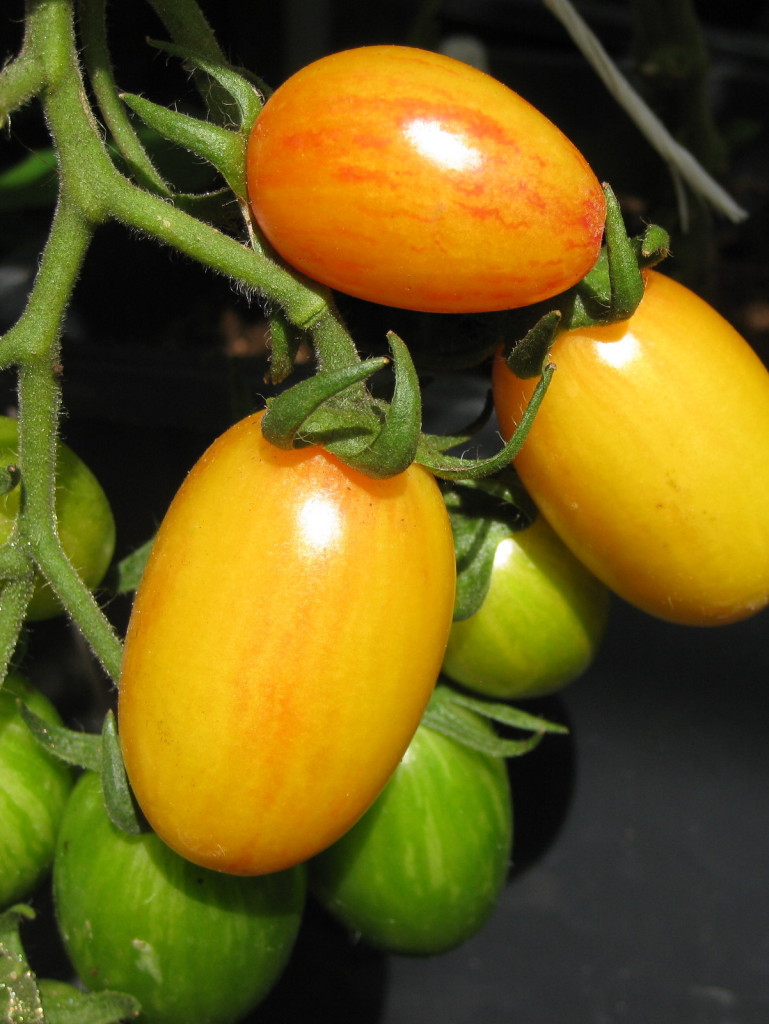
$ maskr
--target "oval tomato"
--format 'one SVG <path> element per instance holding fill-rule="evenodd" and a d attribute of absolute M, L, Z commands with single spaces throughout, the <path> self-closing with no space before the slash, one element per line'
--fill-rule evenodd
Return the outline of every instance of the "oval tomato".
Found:
<path fill-rule="evenodd" d="M 680 284 L 656 272 L 647 273 L 644 299 L 629 322 L 563 332 L 551 350 L 557 371 L 515 465 L 529 493 L 561 538 L 591 571 L 625 599 L 652 614 L 677 623 L 703 625 L 731 622 L 751 615 L 769 602 L 769 374 L 748 344 L 712 307 Z M 510 437 L 536 382 L 517 380 L 500 357 L 494 368 L 494 395 L 502 433 Z"/>
<path fill-rule="evenodd" d="M 609 606 L 609 591 L 574 557 L 540 515 L 527 528 L 509 531 L 497 545 L 488 593 L 479 609 L 471 616 L 453 623 L 443 664 L 443 672 L 458 683 L 485 696 L 506 699 L 536 697 L 555 692 L 580 676 L 593 660 L 604 632 Z"/>
<path fill-rule="evenodd" d="M 606 206 L 600 184 L 578 150 L 547 118 L 506 86 L 473 67 L 441 54 L 403 46 L 369 46 L 325 56 L 294 74 L 269 98 L 253 127 L 247 154 L 248 189 L 253 212 L 266 237 L 288 263 L 319 282 L 359 298 L 401 308 L 437 312 L 480 312 L 522 306 L 550 297 L 578 282 L 597 261 Z"/>
<path fill-rule="evenodd" d="M 28 896 L 46 875 L 52 863 L 57 831 L 72 784 L 72 776 L 68 766 L 44 750 L 36 741 L 21 716 L 17 702 L 20 698 L 35 714 L 54 724 L 62 724 L 58 713 L 49 700 L 17 674 L 11 673 L 0 688 L 0 831 L 0 910 Z"/>
<path fill-rule="evenodd" d="M 505 760 L 473 749 L 422 725 L 383 793 L 355 826 L 337 842 L 310 862 L 310 889 L 329 911 L 368 943 L 387 951 L 405 954 L 435 954 L 456 947 L 476 933 L 490 916 L 505 882 L 510 860 L 512 837 L 512 804 Z M 482 721 L 474 713 L 461 708 L 461 714 Z"/>
<path fill-rule="evenodd" d="M 108 500 L 96 477 L 72 450 L 60 442 L 57 456 L 55 505 L 58 530 L 63 549 L 89 589 L 93 589 L 100 584 L 110 564 L 115 549 L 115 523 Z M 45 619 L 62 613 L 62 608 L 46 583 L 41 578 L 35 588 L 27 613 L 28 620 Z M 15 419 L 0 416 L 0 464 L 6 466 L 15 464 L 18 456 L 18 426 Z M 21 486 L 5 495 L 0 495 L 0 546 L 8 540 L 14 528 L 21 498 Z"/>
<path fill-rule="evenodd" d="M 241 874 L 270 872 L 307 859 L 346 831 L 378 795 L 410 742 L 437 679 L 452 617 L 455 577 L 452 534 L 436 480 L 419 465 L 387 480 L 371 480 L 318 447 L 287 451 L 271 446 L 261 435 L 261 413 L 232 426 L 201 458 L 174 499 L 159 532 L 136 597 L 127 635 L 119 699 L 120 736 L 130 782 L 147 818 L 172 849 L 205 866 Z"/>
<path fill-rule="evenodd" d="M 127 992 L 142 1003 L 142 1024 L 228 1024 L 237 1020 L 262 1000 L 279 976 L 290 956 L 300 923 L 305 899 L 306 873 L 303 866 L 263 878 L 237 878 L 203 869 L 176 855 L 152 832 L 130 837 L 113 826 L 105 813 L 99 776 L 85 772 L 74 789 L 61 826 L 54 865 L 54 895 L 57 923 L 67 952 L 82 982 L 90 989 Z"/>

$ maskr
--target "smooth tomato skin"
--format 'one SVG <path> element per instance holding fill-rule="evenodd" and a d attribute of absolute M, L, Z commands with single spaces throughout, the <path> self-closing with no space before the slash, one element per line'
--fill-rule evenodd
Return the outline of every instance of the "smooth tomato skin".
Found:
<path fill-rule="evenodd" d="M 414 955 L 437 954 L 456 947 L 476 934 L 489 917 L 506 882 L 512 847 L 512 798 L 504 759 L 476 751 L 425 726 L 420 726 L 404 757 L 379 799 L 347 834 L 309 863 L 310 889 L 324 906 L 364 941 L 387 952 Z"/>
<path fill-rule="evenodd" d="M 10 673 L 0 689 L 0 910 L 30 895 L 47 874 L 53 861 L 56 836 L 73 781 L 68 765 L 46 752 L 36 741 L 21 716 L 17 703 L 20 699 L 36 714 L 52 724 L 61 724 L 60 716 L 49 700 L 18 674 Z"/>
<path fill-rule="evenodd" d="M 118 830 L 106 815 L 99 776 L 88 771 L 80 778 L 68 802 L 57 845 L 53 877 L 56 920 L 68 956 L 84 985 L 95 991 L 110 990 L 131 993 L 142 1005 L 141 1024 L 232 1024 L 260 1002 L 280 976 L 290 956 L 302 918 L 306 889 L 306 872 L 303 866 L 261 878 L 239 878 L 199 868 L 174 853 L 151 831 L 132 837 Z"/>
<path fill-rule="evenodd" d="M 253 126 L 247 153 L 248 190 L 253 212 L 266 237 L 287 262 L 313 279 L 358 298 L 396 307 L 433 312 L 482 312 L 526 305 L 556 295 L 581 279 L 598 259 L 606 207 L 601 186 L 582 155 L 551 121 L 506 86 L 482 72 L 451 57 L 407 46 L 368 46 L 326 56 L 295 73 L 270 97 Z"/>
<path fill-rule="evenodd" d="M 515 465 L 529 493 L 558 534 L 584 564 L 620 596 L 652 615 L 681 624 L 710 625 L 741 620 L 769 603 L 769 374 L 747 342 L 708 304 L 679 283 L 654 271 L 647 274 L 645 295 L 631 320 L 617 325 L 563 332 L 551 350 L 557 371 Z M 494 399 L 503 436 L 510 436 L 535 383 L 517 379 L 499 357 L 493 373 Z"/>
<path fill-rule="evenodd" d="M 345 832 L 378 795 L 409 744 L 437 678 L 451 622 L 455 583 L 453 541 L 445 507 L 434 478 L 418 465 L 389 480 L 370 480 L 318 447 L 283 452 L 263 439 L 258 413 L 236 424 L 212 445 L 190 473 L 164 518 L 136 598 L 127 634 L 119 700 L 120 735 L 129 778 L 144 813 L 161 836 L 176 851 L 202 865 L 239 874 L 265 874 L 305 860 Z"/>
<path fill-rule="evenodd" d="M 609 590 L 577 560 L 540 515 L 529 527 L 508 533 L 498 544 L 488 592 L 481 607 L 469 618 L 453 622 L 443 665 L 443 673 L 467 688 L 490 698 L 511 699 L 539 697 L 558 691 L 582 675 L 594 659 L 604 633 L 610 602 Z"/>
<path fill-rule="evenodd" d="M 59 443 L 57 456 L 55 505 L 58 531 L 62 546 L 77 572 L 90 589 L 95 589 L 101 582 L 111 562 L 115 547 L 115 523 L 109 502 L 98 480 L 81 459 L 66 445 Z M 31 621 L 46 619 L 61 614 L 64 610 L 42 578 L 37 583 L 25 617 Z M 18 463 L 18 425 L 14 418 L 0 416 L 0 464 L 6 466 Z M 8 540 L 13 530 L 21 498 L 21 488 L 17 487 L 8 494 L 0 496 L 0 546 Z"/>

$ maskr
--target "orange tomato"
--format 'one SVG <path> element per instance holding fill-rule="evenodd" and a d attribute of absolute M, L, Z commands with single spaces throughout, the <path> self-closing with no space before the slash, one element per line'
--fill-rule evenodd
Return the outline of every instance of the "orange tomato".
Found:
<path fill-rule="evenodd" d="M 434 478 L 419 465 L 387 480 L 373 480 L 349 468 L 320 447 L 283 451 L 264 440 L 258 413 L 229 428 L 202 456 L 177 494 L 161 526 L 135 600 L 128 630 L 119 697 L 120 738 L 130 782 L 147 820 L 171 848 L 199 865 L 237 874 L 267 874 L 300 862 L 329 845 L 354 823 L 382 790 L 411 740 L 436 681 L 451 624 L 455 576 L 453 544 L 446 510 Z"/>
<path fill-rule="evenodd" d="M 653 271 L 646 274 L 646 292 L 633 318 L 620 324 L 562 332 L 551 351 L 557 371 L 515 465 L 530 494 L 558 534 L 592 572 L 625 599 L 659 618 L 690 625 L 726 623 L 747 617 L 769 603 L 769 374 L 748 344 L 711 306 L 677 282 Z M 500 356 L 494 368 L 494 395 L 503 436 L 510 436 L 536 382 L 515 378 Z"/>
<path fill-rule="evenodd" d="M 269 98 L 253 127 L 247 154 L 248 189 L 254 215 L 269 241 L 287 262 L 315 280 L 359 298 L 396 307 L 435 312 L 480 312 L 516 307 L 546 299 L 572 286 L 590 270 L 599 255 L 605 211 L 602 188 L 582 155 L 551 121 L 509 88 L 479 70 L 447 56 L 404 46 L 371 46 L 336 53 L 316 61 L 292 76 Z"/>

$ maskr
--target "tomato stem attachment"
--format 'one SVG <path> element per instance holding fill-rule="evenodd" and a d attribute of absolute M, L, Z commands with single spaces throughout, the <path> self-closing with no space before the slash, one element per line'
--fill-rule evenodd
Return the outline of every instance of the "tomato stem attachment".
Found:
<path fill-rule="evenodd" d="M 393 358 L 395 381 L 392 399 L 384 414 L 383 423 L 373 439 L 361 452 L 348 454 L 344 461 L 370 476 L 381 479 L 393 476 L 405 471 L 414 460 L 418 448 L 421 425 L 421 395 L 418 376 L 407 346 L 395 333 L 389 332 L 388 338 Z M 341 457 L 345 457 L 345 446 L 343 441 L 341 445 L 329 444 L 327 448 Z"/>
<path fill-rule="evenodd" d="M 318 434 L 318 428 L 302 430 L 303 426 L 312 415 L 331 399 L 339 396 L 354 385 L 360 383 L 387 365 L 390 360 L 386 357 L 377 357 L 349 366 L 319 372 L 314 376 L 298 383 L 277 397 L 268 400 L 267 407 L 261 426 L 265 438 L 276 447 L 287 449 L 302 445 L 323 443 Z"/>

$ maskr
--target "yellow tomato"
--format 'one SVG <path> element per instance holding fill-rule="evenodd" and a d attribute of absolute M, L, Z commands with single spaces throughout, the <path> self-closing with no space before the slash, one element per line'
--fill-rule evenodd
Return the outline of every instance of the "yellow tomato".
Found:
<path fill-rule="evenodd" d="M 266 874 L 302 861 L 330 844 L 354 823 L 382 790 L 413 736 L 437 678 L 451 622 L 454 597 L 454 551 L 446 510 L 434 478 L 418 465 L 388 480 L 371 480 L 318 447 L 287 451 L 269 445 L 261 433 L 261 413 L 237 423 L 214 443 L 195 466 L 172 503 L 159 532 L 137 595 L 128 630 L 119 699 L 120 734 L 128 775 L 141 808 L 156 831 L 178 853 L 203 866 L 237 874 Z"/>
<path fill-rule="evenodd" d="M 662 619 L 699 626 L 735 621 L 755 613 L 769 602 L 769 374 L 745 340 L 708 304 L 680 284 L 656 272 L 647 273 L 645 294 L 633 318 L 621 324 L 562 332 L 551 351 L 557 371 L 515 465 L 530 494 L 558 534 L 593 573 L 629 602 Z M 536 382 L 516 379 L 500 357 L 494 368 L 494 395 L 503 436 L 510 436 Z"/>
<path fill-rule="evenodd" d="M 522 306 L 548 298 L 572 286 L 590 270 L 599 255 L 605 212 L 603 190 L 583 156 L 552 122 L 506 86 L 473 67 L 443 55 L 405 46 L 369 46 L 331 54 L 298 71 L 270 97 L 255 123 L 248 146 L 247 172 L 250 203 L 263 232 L 283 258 L 311 278 L 359 298 L 396 307 L 436 312 L 478 312 Z"/>

